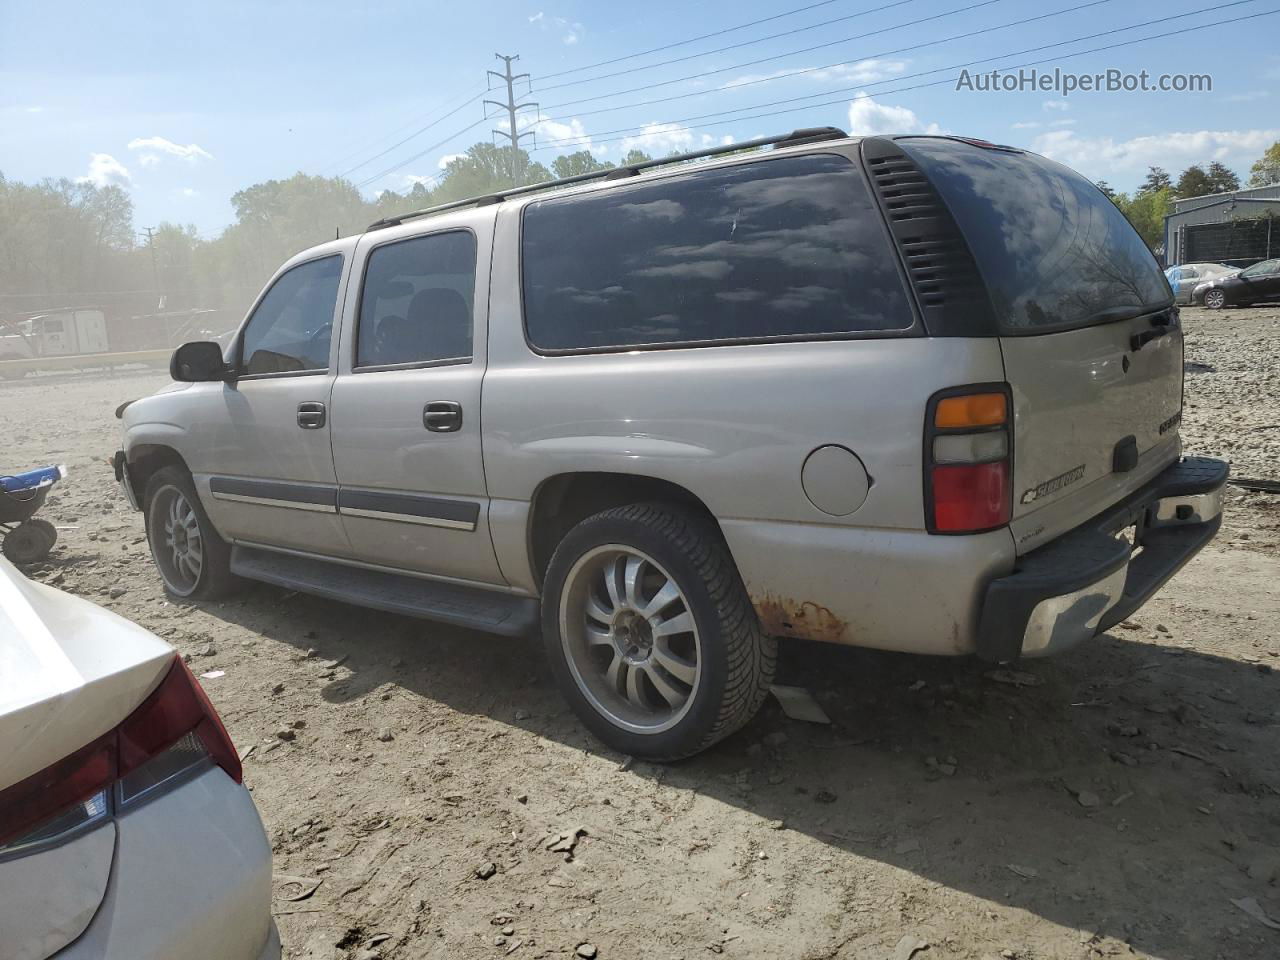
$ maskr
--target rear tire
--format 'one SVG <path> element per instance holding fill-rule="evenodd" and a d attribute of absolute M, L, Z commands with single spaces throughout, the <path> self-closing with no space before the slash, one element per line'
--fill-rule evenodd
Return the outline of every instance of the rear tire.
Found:
<path fill-rule="evenodd" d="M 156 471 L 147 481 L 144 497 L 144 514 L 148 544 L 167 593 L 179 599 L 214 599 L 228 595 L 239 583 L 230 570 L 230 545 L 217 534 L 197 495 L 190 475 L 178 466 L 167 466 Z"/>
<path fill-rule="evenodd" d="M 546 574 L 541 617 L 545 648 L 559 687 L 579 718 L 602 742 L 623 753 L 653 760 L 673 760 L 694 755 L 741 728 L 755 715 L 768 692 L 776 664 L 776 642 L 762 633 L 757 618 L 720 531 L 704 518 L 667 504 L 636 504 L 602 511 L 576 525 L 557 546 Z"/>

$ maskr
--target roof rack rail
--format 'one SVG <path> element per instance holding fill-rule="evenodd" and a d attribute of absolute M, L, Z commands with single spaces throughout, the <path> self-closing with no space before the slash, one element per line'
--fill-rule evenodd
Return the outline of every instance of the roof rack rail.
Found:
<path fill-rule="evenodd" d="M 779 148 L 843 138 L 849 135 L 837 127 L 816 127 L 795 130 L 786 134 L 759 138 L 646 161 L 513 188 L 507 190 L 451 202 L 380 219 L 369 225 L 367 230 L 371 231 L 398 225 L 407 221 L 462 208 L 488 206 L 515 197 L 546 190 L 598 180 L 613 180 L 627 178 L 649 169 L 766 146 Z"/>

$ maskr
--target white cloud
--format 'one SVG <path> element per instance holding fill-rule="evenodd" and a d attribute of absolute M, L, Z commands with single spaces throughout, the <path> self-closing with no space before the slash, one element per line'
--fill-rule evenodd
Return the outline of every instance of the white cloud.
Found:
<path fill-rule="evenodd" d="M 135 138 L 127 144 L 129 150 L 148 150 L 156 159 L 146 166 L 159 162 L 159 153 L 172 155 L 191 163 L 195 163 L 201 160 L 210 160 L 215 159 L 206 150 L 194 143 L 183 146 L 162 137 L 155 136 L 146 138 Z"/>
<path fill-rule="evenodd" d="M 944 133 L 943 129 L 934 123 L 924 124 L 913 111 L 905 107 L 879 104 L 870 96 L 863 94 L 850 101 L 848 114 L 850 135 L 871 135 L 895 133 L 920 133 L 935 134 Z"/>
<path fill-rule="evenodd" d="M 1055 120 L 1049 123 L 1049 126 L 1055 128 L 1073 126 L 1078 122 L 1074 119 L 1063 119 Z"/>
<path fill-rule="evenodd" d="M 1068 101 L 1064 100 L 1047 100 L 1042 103 L 1042 108 L 1047 111 L 1051 111 L 1055 110 L 1062 111 L 1066 111 L 1070 109 L 1070 105 Z"/>
<path fill-rule="evenodd" d="M 545 14 L 542 10 L 528 17 L 528 21 L 531 23 L 541 23 L 545 18 Z"/>
<path fill-rule="evenodd" d="M 1035 129 L 1040 127 L 1041 123 L 1037 121 L 1022 121 L 1011 124 L 1012 128 L 1021 130 L 1026 129 Z"/>
<path fill-rule="evenodd" d="M 575 22 L 567 25 L 567 30 L 562 36 L 562 42 L 566 45 L 576 45 L 581 39 L 584 29 L 581 23 Z"/>
<path fill-rule="evenodd" d="M 1170 170 L 1179 169 L 1189 164 L 1215 160 L 1244 168 L 1280 137 L 1280 129 L 1267 129 L 1173 132 L 1116 140 L 1110 137 L 1083 137 L 1071 130 L 1056 130 L 1040 134 L 1033 142 L 1033 150 L 1078 169 L 1091 178 L 1118 178 L 1125 175 L 1138 175 L 1154 164 Z"/>
<path fill-rule="evenodd" d="M 76 179 L 80 183 L 91 183 L 96 186 L 101 187 L 112 185 L 126 187 L 130 185 L 131 179 L 129 172 L 119 161 L 109 154 L 101 153 L 91 153 L 87 175 Z"/>
<path fill-rule="evenodd" d="M 149 167 L 157 165 L 161 162 L 161 157 L 153 153 L 144 153 L 138 156 L 139 164 L 144 167 Z"/>
<path fill-rule="evenodd" d="M 554 149 L 561 154 L 587 150 L 599 155 L 607 154 L 607 147 L 593 146 L 590 136 L 581 120 L 577 118 L 571 118 L 566 122 L 530 117 L 521 121 L 520 125 L 524 128 L 534 128 L 540 140 L 544 138 L 548 141 L 569 140 L 573 142 L 554 145 Z"/>
<path fill-rule="evenodd" d="M 441 156 L 437 164 L 438 169 L 443 170 L 453 161 L 466 155 L 462 153 L 450 153 Z M 426 178 L 418 177 L 410 177 L 409 180 L 415 182 L 424 180 Z"/>
<path fill-rule="evenodd" d="M 1260 89 L 1229 95 L 1224 98 L 1226 102 L 1249 102 L 1267 98 L 1272 94 L 1269 90 Z"/>
<path fill-rule="evenodd" d="M 813 70 L 802 74 L 795 74 L 795 68 L 780 69 L 771 73 L 742 75 L 726 82 L 720 89 L 795 75 L 795 79 L 822 83 L 843 82 L 851 85 L 868 84 L 885 81 L 902 73 L 910 62 L 905 60 L 889 60 L 870 59 L 851 64 L 845 64 Z"/>
<path fill-rule="evenodd" d="M 686 152 L 695 148 L 698 139 L 692 129 L 684 125 L 673 123 L 652 123 L 644 125 L 640 134 L 622 139 L 620 150 L 624 155 L 632 149 L 639 149 L 652 156 L 661 157 L 673 152 Z"/>
<path fill-rule="evenodd" d="M 189 187 L 184 187 L 179 191 L 181 196 L 185 198 L 193 198 L 199 196 L 199 192 L 193 188 Z"/>
<path fill-rule="evenodd" d="M 566 45 L 577 45 L 583 36 L 586 29 L 582 23 L 557 16 L 547 16 L 544 11 L 540 11 L 527 17 L 529 24 L 538 26 L 542 31 L 555 31 L 561 34 L 561 41 Z"/>
<path fill-rule="evenodd" d="M 23 108 L 24 112 L 31 114 L 38 114 L 44 111 L 44 106 L 35 105 L 27 106 Z"/>

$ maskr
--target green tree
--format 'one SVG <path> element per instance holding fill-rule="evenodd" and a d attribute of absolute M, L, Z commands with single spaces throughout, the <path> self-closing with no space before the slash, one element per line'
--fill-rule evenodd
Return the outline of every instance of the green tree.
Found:
<path fill-rule="evenodd" d="M 1252 165 L 1250 172 L 1249 187 L 1267 186 L 1280 183 L 1280 141 L 1275 141 L 1264 153 L 1262 157 Z"/>
<path fill-rule="evenodd" d="M 624 156 L 621 166 L 628 166 L 648 162 L 654 158 L 639 149 L 633 148 Z"/>
<path fill-rule="evenodd" d="M 1123 194 L 1116 195 L 1115 202 L 1137 231 L 1149 248 L 1154 251 L 1162 247 L 1164 242 L 1164 217 L 1172 210 L 1172 189 L 1167 187 L 1154 190 L 1142 190 L 1131 198 Z"/>
<path fill-rule="evenodd" d="M 1234 191 L 1239 189 L 1240 183 L 1238 176 L 1232 171 L 1220 162 L 1214 161 L 1209 166 L 1207 174 L 1212 186 L 1212 193 L 1221 193 Z"/>
<path fill-rule="evenodd" d="M 1154 192 L 1171 187 L 1171 179 L 1168 173 L 1163 168 L 1156 166 L 1151 166 L 1140 188 L 1140 192 Z"/>
<path fill-rule="evenodd" d="M 552 164 L 552 172 L 556 178 L 563 178 L 591 173 L 615 168 L 612 163 L 599 161 L 590 151 L 583 150 L 578 152 L 557 157 Z"/>
<path fill-rule="evenodd" d="M 1213 184 L 1209 176 L 1203 168 L 1198 165 L 1192 165 L 1183 171 L 1174 189 L 1174 193 L 1177 197 L 1185 198 L 1202 196 L 1213 192 Z"/>
<path fill-rule="evenodd" d="M 1106 180 L 1102 180 L 1095 182 L 1097 187 L 1105 196 L 1114 201 L 1116 193 Z"/>
<path fill-rule="evenodd" d="M 552 179 L 551 173 L 544 165 L 532 161 L 525 150 L 497 146 L 490 143 L 476 143 L 463 154 L 449 161 L 431 194 L 433 203 L 442 203 L 479 196 L 514 187 Z"/>

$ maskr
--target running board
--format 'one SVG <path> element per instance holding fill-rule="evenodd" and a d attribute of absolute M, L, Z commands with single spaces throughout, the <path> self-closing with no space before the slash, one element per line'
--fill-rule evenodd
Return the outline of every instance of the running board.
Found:
<path fill-rule="evenodd" d="M 238 576 L 357 605 L 507 636 L 525 636 L 535 633 L 539 620 L 539 605 L 536 599 L 389 572 L 371 570 L 340 563 L 238 545 L 232 548 L 231 571 Z"/>

